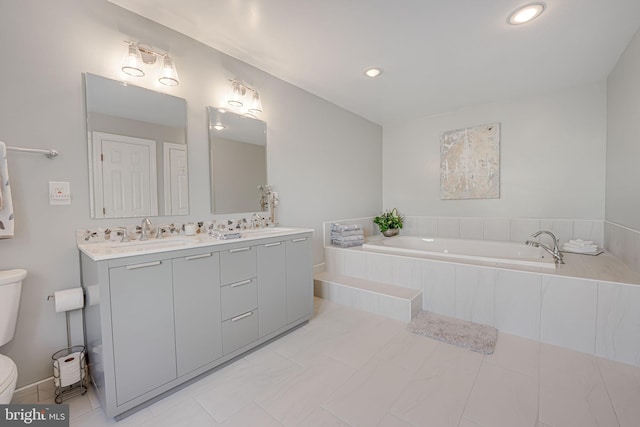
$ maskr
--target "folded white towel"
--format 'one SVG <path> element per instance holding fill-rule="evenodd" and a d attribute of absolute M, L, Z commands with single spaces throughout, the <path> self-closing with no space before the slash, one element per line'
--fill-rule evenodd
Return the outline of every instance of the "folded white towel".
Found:
<path fill-rule="evenodd" d="M 4 142 L 0 141 L 0 238 L 12 238 L 14 233 L 14 218 L 11 194 L 11 190 L 9 184 L 9 178 L 6 155 L 6 147 Z"/>
<path fill-rule="evenodd" d="M 564 243 L 566 244 L 568 243 L 569 244 L 577 246 L 591 246 L 595 243 L 591 240 L 585 240 L 587 241 L 580 239 L 577 239 L 573 240 L 569 240 L 571 241 Z"/>
<path fill-rule="evenodd" d="M 585 253 L 594 253 L 598 251 L 598 247 L 596 245 L 582 246 L 573 245 L 566 243 L 563 246 L 563 250 L 572 252 Z"/>

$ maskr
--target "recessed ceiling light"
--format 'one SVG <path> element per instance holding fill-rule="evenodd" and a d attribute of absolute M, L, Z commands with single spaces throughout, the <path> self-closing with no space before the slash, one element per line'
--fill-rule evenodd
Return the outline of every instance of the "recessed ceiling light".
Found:
<path fill-rule="evenodd" d="M 381 68 L 377 68 L 373 67 L 375 68 L 370 68 L 364 71 L 364 74 L 368 77 L 373 78 L 377 77 L 382 74 L 383 70 Z"/>
<path fill-rule="evenodd" d="M 523 24 L 532 20 L 536 18 L 543 12 L 545 8 L 544 4 L 540 3 L 536 3 L 534 4 L 530 4 L 521 8 L 517 10 L 509 16 L 508 22 L 513 25 L 518 25 Z"/>

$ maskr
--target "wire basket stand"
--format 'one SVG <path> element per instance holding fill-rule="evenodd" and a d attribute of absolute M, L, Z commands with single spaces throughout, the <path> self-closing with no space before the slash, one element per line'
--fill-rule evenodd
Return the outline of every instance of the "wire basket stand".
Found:
<path fill-rule="evenodd" d="M 85 346 L 81 345 L 71 346 L 69 338 L 68 343 L 69 346 L 56 352 L 52 355 L 55 391 L 55 403 L 60 404 L 65 400 L 78 395 L 85 395 L 88 389 L 87 385 L 88 375 L 86 359 L 86 351 Z M 69 322 L 69 315 L 67 311 L 67 322 Z"/>

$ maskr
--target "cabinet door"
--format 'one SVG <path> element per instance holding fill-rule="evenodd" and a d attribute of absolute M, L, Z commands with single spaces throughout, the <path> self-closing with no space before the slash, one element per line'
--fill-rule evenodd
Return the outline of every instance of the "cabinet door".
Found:
<path fill-rule="evenodd" d="M 113 339 L 116 385 L 116 397 L 117 405 L 121 405 L 176 378 L 176 363 L 174 329 L 173 296 L 171 266 L 170 261 L 153 261 L 110 269 L 111 322 Z"/>
<path fill-rule="evenodd" d="M 313 271 L 311 253 L 311 237 L 302 237 L 288 240 L 286 244 L 286 290 L 287 312 L 287 322 L 289 323 L 313 313 Z"/>
<path fill-rule="evenodd" d="M 206 253 L 197 255 L 173 259 L 173 280 L 176 344 L 178 376 L 186 374 L 217 359 L 222 356 L 222 345 L 219 264 L 219 253 Z"/>
<path fill-rule="evenodd" d="M 287 322 L 286 289 L 286 246 L 284 242 L 275 242 L 258 246 L 257 250 L 257 270 L 258 292 L 259 322 L 259 336 L 262 337 L 276 330 L 285 326 Z"/>

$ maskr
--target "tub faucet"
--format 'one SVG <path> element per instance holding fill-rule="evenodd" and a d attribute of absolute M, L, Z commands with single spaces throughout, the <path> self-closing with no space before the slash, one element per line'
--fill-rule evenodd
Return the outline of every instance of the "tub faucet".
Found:
<path fill-rule="evenodd" d="M 150 226 L 152 225 L 151 220 L 147 217 L 146 217 L 142 220 L 141 227 L 141 234 L 138 240 L 143 241 L 148 240 L 149 236 L 148 238 L 147 232 L 149 230 L 150 232 Z"/>
<path fill-rule="evenodd" d="M 549 231 L 542 230 L 532 234 L 531 237 L 537 237 L 543 234 L 547 234 L 552 238 L 553 244 L 553 249 L 543 244 L 536 241 L 531 240 L 527 240 L 524 244 L 534 247 L 540 247 L 553 256 L 556 263 L 564 264 L 563 256 L 559 249 L 557 239 L 555 235 Z"/>

